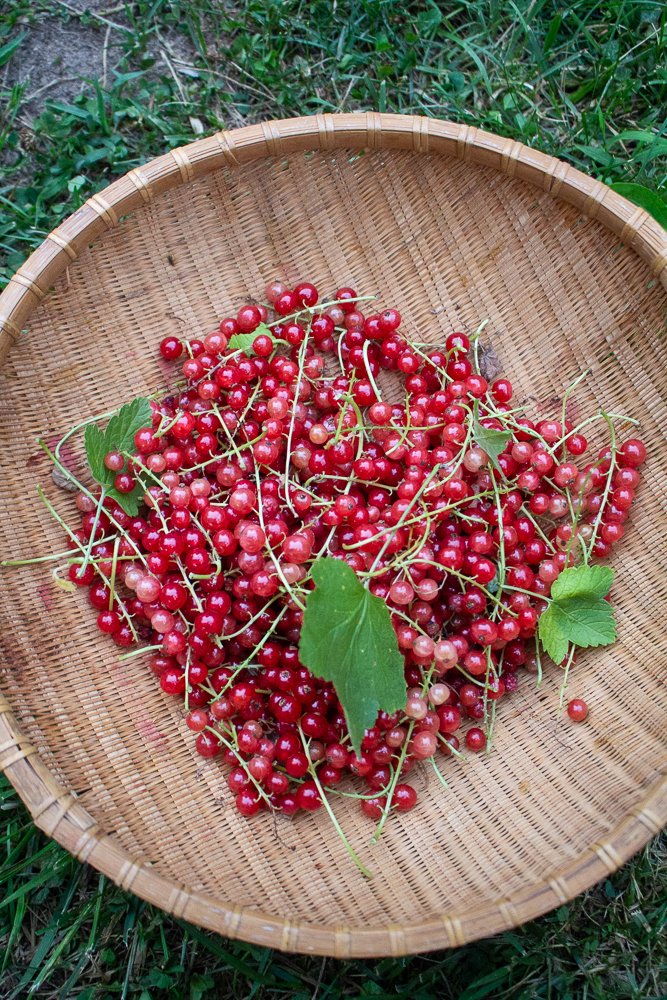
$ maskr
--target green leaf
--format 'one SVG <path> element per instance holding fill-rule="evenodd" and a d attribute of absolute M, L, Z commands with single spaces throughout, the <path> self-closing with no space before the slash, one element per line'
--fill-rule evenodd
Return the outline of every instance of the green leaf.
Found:
<path fill-rule="evenodd" d="M 241 350 L 250 355 L 254 354 L 252 345 L 257 336 L 263 335 L 268 336 L 275 342 L 275 338 L 270 328 L 264 323 L 260 323 L 256 329 L 250 333 L 246 333 L 234 334 L 230 339 L 226 349 L 226 353 L 237 350 Z"/>
<path fill-rule="evenodd" d="M 577 597 L 589 597 L 604 598 L 611 588 L 614 577 L 614 571 L 608 566 L 599 565 L 591 566 L 581 565 L 566 569 L 561 573 L 553 584 L 551 591 L 551 598 L 559 600 Z"/>
<path fill-rule="evenodd" d="M 570 644 L 585 648 L 610 644 L 616 640 L 616 628 L 611 605 L 604 599 L 613 582 L 613 570 L 605 566 L 579 566 L 564 570 L 552 587 L 550 605 L 540 618 L 538 628 L 539 638 L 546 652 L 558 664 L 565 658 Z"/>
<path fill-rule="evenodd" d="M 416 22 L 417 31 L 423 36 L 435 30 L 441 24 L 443 17 L 442 12 L 435 3 L 433 6 L 417 15 Z"/>
<path fill-rule="evenodd" d="M 139 396 L 130 403 L 123 406 L 110 419 L 105 430 L 101 431 L 95 424 L 90 424 L 85 428 L 84 441 L 87 459 L 93 477 L 103 488 L 107 496 L 112 497 L 130 516 L 137 516 L 145 488 L 138 482 L 132 492 L 124 494 L 117 491 L 114 487 L 115 474 L 105 467 L 104 458 L 111 450 L 125 453 L 134 451 L 134 437 L 136 432 L 143 427 L 151 425 L 152 413 L 149 400 Z"/>
<path fill-rule="evenodd" d="M 459 1000 L 483 1000 L 493 995 L 497 996 L 501 985 L 507 982 L 510 976 L 511 971 L 510 967 L 506 965 L 474 980 L 459 996 Z"/>
<path fill-rule="evenodd" d="M 616 633 L 612 608 L 605 599 L 577 597 L 554 602 L 545 613 L 552 616 L 554 625 L 561 635 L 566 635 L 569 641 L 582 648 L 606 645 L 615 641 Z"/>
<path fill-rule="evenodd" d="M 616 192 L 647 211 L 663 228 L 667 229 L 667 203 L 661 195 L 640 184 L 625 182 L 619 182 L 609 186 Z"/>
<path fill-rule="evenodd" d="M 628 142 L 641 143 L 647 145 L 667 146 L 667 141 L 661 138 L 659 134 L 648 130 L 628 129 L 620 132 L 607 140 L 607 145 L 610 146 Z"/>
<path fill-rule="evenodd" d="M 598 146 L 575 144 L 574 147 L 588 157 L 605 168 L 610 166 L 614 161 L 614 156 L 605 149 Z"/>
<path fill-rule="evenodd" d="M 352 568 L 341 560 L 325 557 L 314 563 L 312 574 L 316 586 L 307 599 L 299 648 L 300 659 L 315 675 L 333 683 L 344 711 L 354 749 L 359 754 L 365 730 L 374 725 L 379 709 L 390 713 L 404 708 L 407 694 L 404 672 L 404 659 L 400 652 L 387 605 L 363 587 Z"/>
<path fill-rule="evenodd" d="M 563 20 L 563 13 L 556 13 L 549 23 L 543 44 L 543 55 L 546 55 L 553 45 L 557 36 Z"/>
<path fill-rule="evenodd" d="M 53 101 L 48 101 L 45 106 L 50 110 L 55 110 L 82 120 L 88 121 L 91 118 L 89 112 L 84 109 L 75 106 L 68 103 L 64 103 Z"/>
<path fill-rule="evenodd" d="M 164 971 L 156 967 L 152 967 L 144 977 L 142 977 L 142 985 L 153 986 L 160 988 L 165 988 L 173 985 L 173 977 Z"/>
<path fill-rule="evenodd" d="M 0 48 L 0 67 L 4 66 L 26 38 L 29 36 L 24 32 L 14 38 L 1 47 Z"/>
<path fill-rule="evenodd" d="M 215 980 L 213 976 L 208 974 L 195 973 L 190 980 L 190 1000 L 202 1000 L 206 993 L 215 988 Z"/>
<path fill-rule="evenodd" d="M 552 605 L 540 616 L 538 627 L 538 633 L 541 644 L 548 655 L 556 664 L 561 664 L 567 655 L 569 641 L 566 633 L 561 630 L 559 621 L 556 616 L 552 614 Z"/>
<path fill-rule="evenodd" d="M 497 467 L 499 457 L 505 449 L 511 437 L 511 432 L 484 427 L 479 421 L 479 403 L 475 400 L 473 411 L 472 427 L 474 443 L 486 452 L 493 466 Z"/>
<path fill-rule="evenodd" d="M 85 176 L 79 174 L 74 176 L 68 181 L 67 186 L 67 190 L 71 193 L 75 193 L 87 184 L 87 180 Z"/>
<path fill-rule="evenodd" d="M 103 461 L 104 457 L 107 453 L 104 449 L 104 434 L 96 425 L 92 424 L 86 427 L 84 434 L 84 441 L 87 459 L 92 474 L 98 483 L 106 485 L 108 471 L 104 465 Z"/>
<path fill-rule="evenodd" d="M 150 401 L 142 397 L 138 397 L 128 404 L 123 405 L 109 420 L 105 433 L 108 445 L 120 451 L 134 451 L 134 437 L 137 431 L 146 426 L 150 427 L 152 420 L 152 411 Z"/>

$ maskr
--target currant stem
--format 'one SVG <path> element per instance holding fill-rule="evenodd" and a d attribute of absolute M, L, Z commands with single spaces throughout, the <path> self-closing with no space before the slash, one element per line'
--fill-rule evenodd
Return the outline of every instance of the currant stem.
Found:
<path fill-rule="evenodd" d="M 305 754 L 309 762 L 309 771 L 316 786 L 322 802 L 337 833 L 346 851 L 361 873 L 367 878 L 373 878 L 373 874 L 363 863 L 350 843 L 341 826 L 327 798 L 318 776 L 316 769 L 310 759 L 307 741 L 300 726 L 299 731 Z"/>
<path fill-rule="evenodd" d="M 398 782 L 403 764 L 407 755 L 408 745 L 414 729 L 415 723 L 413 719 L 409 724 L 406 737 L 401 747 L 400 752 L 386 797 L 386 803 L 383 809 L 382 815 L 375 829 L 372 839 L 373 843 L 378 843 L 390 811 L 396 786 Z"/>

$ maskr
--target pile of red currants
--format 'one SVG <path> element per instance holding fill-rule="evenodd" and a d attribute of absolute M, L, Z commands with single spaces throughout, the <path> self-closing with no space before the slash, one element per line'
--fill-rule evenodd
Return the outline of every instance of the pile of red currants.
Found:
<path fill-rule="evenodd" d="M 119 645 L 145 650 L 163 691 L 185 701 L 185 719 L 201 755 L 225 760 L 227 782 L 244 816 L 267 807 L 289 815 L 322 807 L 324 796 L 357 794 L 363 813 L 382 822 L 389 810 L 410 811 L 418 795 L 407 779 L 417 763 L 484 749 L 491 737 L 497 705 L 516 690 L 521 669 L 540 674 L 543 659 L 535 632 L 558 575 L 582 559 L 603 559 L 623 537 L 646 449 L 635 437 L 587 456 L 587 433 L 605 425 L 599 413 L 575 426 L 567 419 L 530 420 L 513 400 L 512 384 L 504 377 L 488 382 L 476 362 L 478 339 L 453 332 L 441 348 L 423 348 L 403 337 L 397 309 L 370 314 L 353 288 L 340 288 L 321 306 L 315 285 L 272 283 L 266 288 L 267 305 L 246 305 L 201 340 L 168 336 L 159 344 L 162 358 L 179 365 L 184 383 L 152 405 L 152 424 L 137 430 L 131 454 L 110 451 L 104 460 L 119 495 L 141 488 L 144 503 L 137 517 L 126 513 L 119 501 L 86 490 L 76 497 L 82 520 L 71 547 L 92 546 L 85 569 L 79 557 L 70 566 L 70 580 L 86 588 L 100 628 Z M 380 713 L 356 753 L 351 747 L 345 715 L 332 685 L 313 676 L 299 661 L 299 639 L 314 561 L 325 555 L 346 561 L 366 588 L 386 602 L 405 663 L 407 699 L 403 712 Z M 576 698 L 567 709 L 575 722 L 587 717 L 586 704 Z M 482 445 L 501 440 L 495 457 Z"/>

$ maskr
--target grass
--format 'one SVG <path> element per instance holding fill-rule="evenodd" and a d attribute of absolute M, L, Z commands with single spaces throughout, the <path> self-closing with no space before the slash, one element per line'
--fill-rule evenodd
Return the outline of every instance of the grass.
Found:
<path fill-rule="evenodd" d="M 664 940 L 667 914 L 664 842 L 656 841 L 610 879 L 556 911 L 515 931 L 450 952 L 393 960 L 346 962 L 280 954 L 264 948 L 226 940 L 173 919 L 114 886 L 102 876 L 79 863 L 36 830 L 11 787 L 0 778 L 0 812 L 3 832 L 0 874 L 0 943 L 6 951 L 0 970 L 0 995 L 6 1000 L 36 997 L 85 1000 L 112 997 L 146 1000 L 222 1000 L 226 998 L 249 1000 L 331 1000 L 342 997 L 394 998 L 400 1000 L 481 1000 L 486 997 L 531 1000 L 562 998 L 601 1000 L 657 1000 L 665 995 L 667 968 Z"/>
<path fill-rule="evenodd" d="M 666 50 L 667 8 L 644 0 L 583 0 L 563 6 L 550 0 L 463 0 L 448 5 L 431 0 L 398 4 L 391 0 L 246 0 L 238 5 L 217 0 L 159 0 L 111 6 L 112 14 L 82 14 L 64 0 L 10 0 L 0 26 L 0 72 L 9 73 L 2 97 L 5 112 L 0 119 L 0 156 L 4 166 L 0 189 L 0 282 L 6 279 L 54 225 L 96 190 L 146 158 L 216 129 L 273 116 L 369 108 L 437 115 L 487 128 L 556 154 L 607 182 L 634 182 L 657 191 L 667 186 Z M 47 23 L 80 28 L 106 55 L 97 65 L 82 66 L 81 73 L 98 71 L 75 98 L 52 97 L 55 69 L 35 83 L 14 84 L 22 58 L 31 48 L 30 26 Z"/>
<path fill-rule="evenodd" d="M 567 5 L 538 0 L 397 3 L 392 0 L 267 0 L 112 3 L 86 14 L 83 1 L 8 0 L 0 13 L 0 285 L 57 222 L 110 180 L 153 155 L 217 129 L 273 116 L 373 108 L 437 115 L 487 128 L 560 156 L 608 183 L 633 182 L 659 195 L 653 206 L 664 211 L 667 153 L 665 44 L 667 15 L 664 5 L 636 0 L 579 0 Z M 657 840 L 617 874 L 568 905 L 516 931 L 451 952 L 399 960 L 343 962 L 289 956 L 222 939 L 165 916 L 79 864 L 35 830 L 11 787 L 0 783 L 0 993 L 1 997 L 96 998 L 299 998 L 376 997 L 472 1000 L 485 998 L 660 998 L 667 993 L 665 844 Z M 47 60 L 58 29 L 81 33 L 84 82 L 57 83 Z M 26 58 L 36 68 L 29 82 L 15 83 Z M 46 36 L 45 68 L 36 64 Z"/>

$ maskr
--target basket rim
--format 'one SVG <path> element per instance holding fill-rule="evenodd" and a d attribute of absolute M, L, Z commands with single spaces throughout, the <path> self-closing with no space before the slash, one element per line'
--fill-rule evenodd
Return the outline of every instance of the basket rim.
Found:
<path fill-rule="evenodd" d="M 0 367 L 30 317 L 60 275 L 92 241 L 160 193 L 226 166 L 238 166 L 258 159 L 320 149 L 390 149 L 439 154 L 472 162 L 530 183 L 571 204 L 607 227 L 648 263 L 655 277 L 667 288 L 667 232 L 645 210 L 568 164 L 517 142 L 469 126 L 427 117 L 369 112 L 334 115 L 326 114 L 269 121 L 219 133 L 173 150 L 134 169 L 94 195 L 48 235 L 10 280 L 0 297 Z M 279 917 L 195 891 L 160 874 L 147 863 L 139 863 L 96 823 L 93 817 L 56 778 L 21 731 L 6 696 L 0 695 L 0 765 L 28 809 L 36 826 L 80 860 L 87 862 L 121 886 L 173 915 L 228 936 L 279 949 L 343 958 L 403 955 L 462 944 L 518 925 L 568 901 L 617 869 L 667 823 L 667 776 L 659 777 L 602 842 L 594 843 L 540 884 L 527 886 L 507 898 L 457 913 L 452 911 L 411 925 L 325 926 Z"/>

